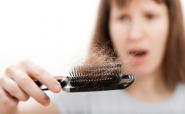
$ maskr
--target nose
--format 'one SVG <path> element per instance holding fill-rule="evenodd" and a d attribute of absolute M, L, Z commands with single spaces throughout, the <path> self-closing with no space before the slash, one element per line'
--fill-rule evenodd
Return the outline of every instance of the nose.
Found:
<path fill-rule="evenodd" d="M 137 20 L 136 20 L 130 23 L 129 37 L 129 40 L 135 41 L 136 40 L 141 40 L 143 37 L 144 26 L 143 26 L 141 21 Z"/>

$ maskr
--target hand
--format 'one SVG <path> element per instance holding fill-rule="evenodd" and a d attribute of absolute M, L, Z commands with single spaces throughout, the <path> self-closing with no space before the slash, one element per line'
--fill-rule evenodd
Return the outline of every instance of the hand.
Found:
<path fill-rule="evenodd" d="M 7 68 L 3 74 L 0 78 L 0 113 L 3 114 L 10 113 L 14 112 L 18 105 L 19 101 L 27 101 L 29 98 L 30 97 L 34 98 L 36 101 L 43 105 L 48 105 L 50 101 L 48 96 L 38 87 L 34 81 L 35 80 L 36 80 L 47 86 L 49 90 L 56 93 L 60 92 L 61 88 L 61 87 L 58 81 L 46 71 L 35 64 L 29 61 L 26 60 L 19 63 L 20 64 L 13 65 Z"/>

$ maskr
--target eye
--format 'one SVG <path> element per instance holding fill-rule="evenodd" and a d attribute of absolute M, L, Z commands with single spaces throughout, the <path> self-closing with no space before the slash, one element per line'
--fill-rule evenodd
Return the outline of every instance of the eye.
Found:
<path fill-rule="evenodd" d="M 146 19 L 151 20 L 155 19 L 157 16 L 154 14 L 150 13 L 146 13 L 145 16 Z"/>
<path fill-rule="evenodd" d="M 130 20 L 130 17 L 128 15 L 122 14 L 124 15 L 120 15 L 118 18 L 119 21 L 126 21 Z"/>

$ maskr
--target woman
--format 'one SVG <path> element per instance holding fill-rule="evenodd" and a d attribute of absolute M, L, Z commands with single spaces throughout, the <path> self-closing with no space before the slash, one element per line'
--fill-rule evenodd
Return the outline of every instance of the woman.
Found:
<path fill-rule="evenodd" d="M 31 114 L 35 113 L 52 114 L 66 113 L 71 114 L 76 113 L 85 114 L 89 113 L 94 114 L 99 113 L 103 114 L 106 113 L 124 113 L 128 114 L 147 113 L 176 113 L 180 114 L 185 113 L 185 109 L 183 107 L 185 104 L 185 88 L 184 84 L 185 80 L 185 54 L 184 56 L 185 46 L 184 32 L 182 14 L 179 0 L 101 0 L 100 8 L 94 38 L 93 38 L 90 52 L 90 56 L 97 52 L 96 48 L 104 51 L 114 53 L 111 57 L 115 58 L 124 63 L 128 64 L 124 70 L 131 72 L 136 75 L 136 81 L 131 87 L 124 91 L 88 93 L 65 94 L 55 95 L 54 104 L 49 102 L 49 97 L 37 87 L 33 81 L 33 79 L 37 79 L 48 87 L 53 92 L 59 93 L 61 90 L 59 83 L 46 71 L 29 61 L 24 61 L 16 65 L 8 67 L 0 80 L 0 113 L 5 114 L 14 114 L 18 108 L 18 114 Z M 37 104 L 33 101 L 18 105 L 19 101 L 27 101 L 30 96 L 42 105 L 48 105 L 47 108 Z M 95 59 L 89 58 L 86 62 L 91 62 Z"/>

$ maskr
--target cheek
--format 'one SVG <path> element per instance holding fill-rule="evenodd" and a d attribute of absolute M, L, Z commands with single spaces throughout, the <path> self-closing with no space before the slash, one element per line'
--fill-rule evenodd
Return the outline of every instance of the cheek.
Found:
<path fill-rule="evenodd" d="M 119 55 L 124 53 L 125 51 L 126 53 L 126 45 L 127 47 L 126 39 L 128 32 L 123 25 L 117 24 L 113 23 L 115 24 L 110 24 L 109 30 L 110 32 L 111 42 L 112 40 L 113 45 L 116 50 L 118 54 Z"/>
<path fill-rule="evenodd" d="M 168 36 L 168 30 L 169 26 L 168 21 L 163 21 L 159 22 L 160 23 L 154 25 L 151 29 L 152 32 L 153 30 L 151 37 L 152 35 L 152 39 L 151 44 L 153 45 L 153 49 L 154 49 L 156 53 L 159 53 L 157 54 L 163 56 L 165 49 Z"/>
<path fill-rule="evenodd" d="M 168 21 L 164 20 L 166 21 L 159 21 L 159 22 L 154 24 L 150 30 L 151 31 L 152 31 L 150 35 L 151 37 L 150 43 L 151 47 L 151 54 L 149 60 L 149 62 L 148 62 L 150 67 L 147 68 L 151 69 L 151 71 L 155 69 L 158 69 L 160 66 L 162 62 L 163 58 L 166 48 L 166 42 L 167 42 L 169 26 Z"/>

